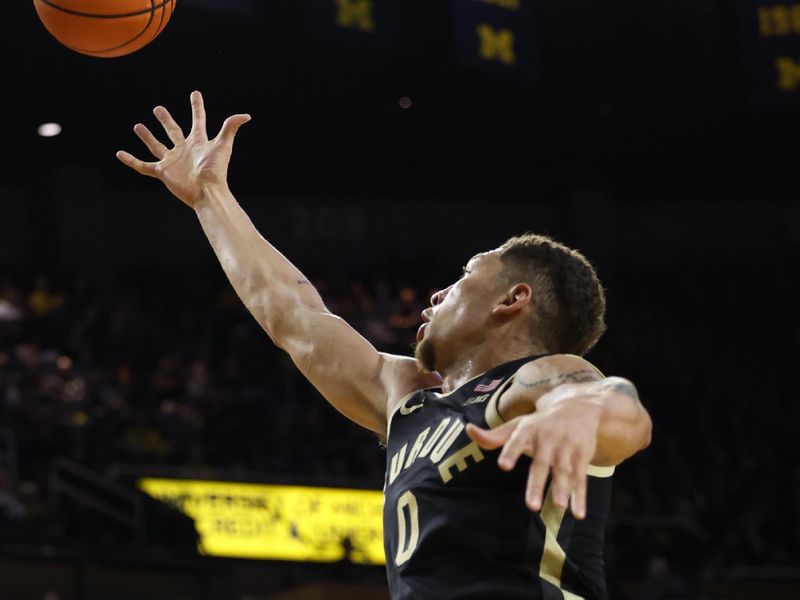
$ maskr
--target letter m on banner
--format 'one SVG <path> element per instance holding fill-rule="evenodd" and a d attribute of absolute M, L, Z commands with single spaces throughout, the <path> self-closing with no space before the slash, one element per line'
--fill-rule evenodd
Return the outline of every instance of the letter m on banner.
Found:
<path fill-rule="evenodd" d="M 512 65 L 516 63 L 516 57 L 514 49 L 515 34 L 509 29 L 495 30 L 491 25 L 484 23 L 479 23 L 476 27 L 476 31 L 478 35 L 479 41 L 478 53 L 480 57 L 488 61 L 497 60 L 505 64 Z"/>
<path fill-rule="evenodd" d="M 397 33 L 399 20 L 397 8 L 397 0 L 311 0 L 312 19 L 315 31 L 330 39 L 394 50 L 398 45 Z"/>
<path fill-rule="evenodd" d="M 800 89 L 800 60 L 796 60 L 791 57 L 787 57 L 779 56 L 774 59 L 777 76 L 776 86 L 781 91 L 793 92 Z"/>
<path fill-rule="evenodd" d="M 375 30 L 375 24 L 373 18 L 373 0 L 335 0 L 336 10 L 336 23 L 342 27 L 354 27 L 365 32 L 371 32 Z"/>
<path fill-rule="evenodd" d="M 531 78 L 535 75 L 535 63 L 534 41 L 535 33 L 532 0 L 499 1 L 495 0 L 452 0 L 452 6 L 455 29 L 458 59 L 463 65 L 508 72 L 520 76 Z"/>

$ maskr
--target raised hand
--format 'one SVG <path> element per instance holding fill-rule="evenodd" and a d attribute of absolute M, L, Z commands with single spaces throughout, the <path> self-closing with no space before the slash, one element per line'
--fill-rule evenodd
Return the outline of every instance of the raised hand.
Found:
<path fill-rule="evenodd" d="M 587 470 L 597 448 L 597 437 L 600 420 L 600 408 L 592 403 L 577 401 L 557 404 L 543 411 L 517 417 L 492 430 L 483 429 L 468 423 L 466 430 L 471 439 L 485 450 L 503 449 L 498 458 L 500 468 L 507 471 L 513 469 L 522 454 L 533 458 L 527 482 L 526 503 L 530 510 L 541 510 L 543 493 L 549 474 L 552 478 L 553 502 L 560 508 L 566 509 L 569 501 L 574 518 L 583 519 L 586 513 Z"/>
<path fill-rule="evenodd" d="M 193 207 L 202 195 L 206 186 L 222 185 L 227 187 L 227 171 L 232 151 L 234 138 L 238 128 L 252 118 L 247 114 L 238 114 L 228 117 L 216 137 L 208 140 L 205 109 L 201 92 L 195 91 L 191 93 L 192 127 L 187 137 L 164 106 L 157 106 L 153 111 L 172 144 L 171 148 L 159 141 L 144 124 L 138 123 L 134 126 L 134 131 L 157 160 L 147 163 L 124 151 L 119 151 L 116 155 L 119 160 L 139 173 L 161 180 L 171 192 L 188 206 Z"/>

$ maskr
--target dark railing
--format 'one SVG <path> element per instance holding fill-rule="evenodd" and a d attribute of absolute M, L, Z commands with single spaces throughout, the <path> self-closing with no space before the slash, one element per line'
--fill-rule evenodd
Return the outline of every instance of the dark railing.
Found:
<path fill-rule="evenodd" d="M 111 520 L 129 529 L 138 543 L 143 544 L 145 540 L 144 497 L 79 464 L 64 458 L 56 458 L 51 466 L 50 479 L 50 487 L 52 494 L 65 496 Z"/>

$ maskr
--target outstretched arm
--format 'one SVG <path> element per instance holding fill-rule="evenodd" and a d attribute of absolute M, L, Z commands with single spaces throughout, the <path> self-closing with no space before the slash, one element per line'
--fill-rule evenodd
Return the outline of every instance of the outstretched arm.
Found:
<path fill-rule="evenodd" d="M 416 389 L 435 384 L 431 375 L 421 373 L 414 359 L 380 353 L 365 339 L 340 318 L 328 312 L 319 294 L 304 275 L 260 234 L 234 197 L 227 184 L 227 170 L 237 129 L 251 118 L 247 115 L 235 115 L 227 119 L 218 135 L 209 141 L 206 131 L 206 117 L 202 96 L 196 91 L 191 94 L 193 122 L 187 137 L 163 106 L 153 111 L 174 146 L 168 149 L 143 124 L 136 124 L 134 131 L 156 158 L 156 162 L 144 162 L 123 151 L 116 154 L 122 162 L 142 174 L 161 180 L 173 194 L 193 209 L 225 273 L 243 303 L 274 342 L 289 354 L 299 369 L 330 403 L 351 420 L 380 434 L 385 434 L 389 403 Z"/>
<path fill-rule="evenodd" d="M 503 448 L 498 458 L 500 469 L 511 470 L 523 454 L 532 457 L 525 500 L 532 510 L 539 510 L 548 476 L 552 475 L 553 499 L 557 506 L 565 509 L 571 496 L 572 513 L 579 519 L 585 517 L 586 503 L 587 472 L 590 466 L 615 466 L 650 444 L 652 424 L 649 414 L 640 402 L 635 386 L 625 378 L 617 377 L 604 378 L 590 363 L 578 357 L 569 355 L 554 355 L 521 366 L 505 396 L 505 406 L 500 406 L 500 413 L 507 421 L 495 429 L 485 430 L 468 424 L 467 432 L 483 449 Z"/>

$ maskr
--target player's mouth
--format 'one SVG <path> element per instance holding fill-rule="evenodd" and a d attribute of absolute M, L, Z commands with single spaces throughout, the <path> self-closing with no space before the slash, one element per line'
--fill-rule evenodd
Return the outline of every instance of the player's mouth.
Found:
<path fill-rule="evenodd" d="M 416 339 L 417 343 L 421 342 L 424 337 L 424 333 L 429 323 L 427 322 L 423 322 L 420 326 L 417 332 Z"/>

